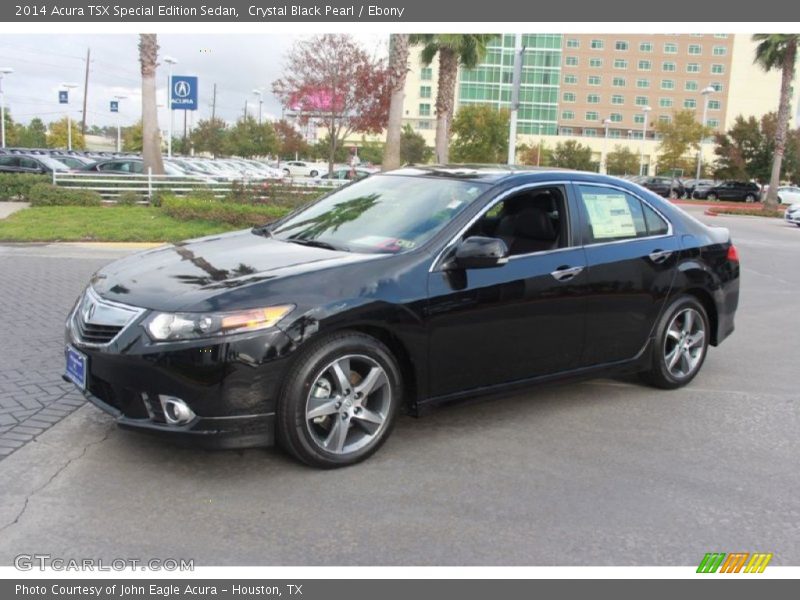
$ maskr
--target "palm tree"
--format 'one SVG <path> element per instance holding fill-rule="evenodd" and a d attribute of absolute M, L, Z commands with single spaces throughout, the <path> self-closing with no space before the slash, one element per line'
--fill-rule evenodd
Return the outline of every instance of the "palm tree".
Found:
<path fill-rule="evenodd" d="M 794 75 L 797 52 L 800 35 L 796 34 L 756 34 L 752 36 L 754 42 L 759 42 L 756 48 L 754 62 L 759 65 L 766 71 L 779 69 L 781 73 L 781 87 L 775 138 L 775 147 L 768 193 L 764 203 L 766 207 L 772 209 L 777 208 L 777 190 L 779 186 L 782 163 L 786 144 L 792 90 L 791 86 Z"/>
<path fill-rule="evenodd" d="M 420 59 L 425 66 L 429 66 L 438 53 L 439 59 L 438 88 L 435 108 L 437 119 L 435 146 L 437 162 L 443 164 L 448 162 L 449 139 L 455 101 L 456 83 L 459 67 L 472 68 L 476 67 L 484 57 L 489 40 L 496 37 L 496 34 L 415 34 L 410 36 L 410 43 L 423 45 Z"/>
<path fill-rule="evenodd" d="M 142 80 L 142 154 L 145 172 L 150 167 L 154 174 L 164 174 L 164 169 L 161 151 L 161 143 L 158 122 L 155 79 L 159 46 L 158 46 L 156 34 L 140 34 L 139 52 Z"/>
<path fill-rule="evenodd" d="M 386 144 L 382 165 L 383 170 L 397 169 L 401 163 L 400 149 L 404 98 L 405 98 L 404 89 L 408 69 L 409 47 L 409 34 L 392 34 L 390 38 L 390 57 L 389 62 L 391 95 L 387 129 Z"/>

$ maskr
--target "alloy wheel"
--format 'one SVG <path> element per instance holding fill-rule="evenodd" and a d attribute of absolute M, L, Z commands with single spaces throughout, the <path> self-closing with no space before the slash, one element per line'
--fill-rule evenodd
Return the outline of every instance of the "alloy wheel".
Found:
<path fill-rule="evenodd" d="M 384 369 L 376 360 L 364 355 L 355 354 L 338 358 L 326 366 L 316 375 L 307 398 L 305 413 L 306 426 L 314 443 L 322 450 L 337 455 L 347 455 L 363 448 L 379 438 L 386 425 L 392 406 L 392 387 Z"/>
<path fill-rule="evenodd" d="M 684 379 L 692 375 L 702 361 L 706 347 L 705 340 L 706 333 L 704 319 L 695 308 L 687 307 L 677 313 L 672 319 L 667 329 L 664 344 L 664 359 L 668 370 L 671 376 L 677 379 Z"/>

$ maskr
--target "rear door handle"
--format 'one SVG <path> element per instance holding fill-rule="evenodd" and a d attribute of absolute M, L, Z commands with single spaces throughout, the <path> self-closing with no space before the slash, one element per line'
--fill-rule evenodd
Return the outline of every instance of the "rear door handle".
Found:
<path fill-rule="evenodd" d="M 658 264 L 665 262 L 673 253 L 672 251 L 660 250 L 655 250 L 648 255 L 650 259 L 653 263 Z"/>
<path fill-rule="evenodd" d="M 579 274 L 583 271 L 584 267 L 580 266 L 571 267 L 563 266 L 550 273 L 557 281 L 567 281 L 573 278 Z"/>

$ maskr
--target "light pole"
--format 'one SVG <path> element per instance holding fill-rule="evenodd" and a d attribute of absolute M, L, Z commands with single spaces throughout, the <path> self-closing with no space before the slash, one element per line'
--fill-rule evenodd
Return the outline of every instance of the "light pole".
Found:
<path fill-rule="evenodd" d="M 525 48 L 522 43 L 522 34 L 518 32 L 515 36 L 514 57 L 512 82 L 509 129 L 509 141 L 507 161 L 510 166 L 516 163 L 516 149 L 517 127 L 519 104 L 519 97 L 521 81 L 521 75 L 523 59 Z"/>
<path fill-rule="evenodd" d="M 122 152 L 121 151 L 121 136 L 120 113 L 120 104 L 119 104 L 121 100 L 127 99 L 127 96 L 121 95 L 115 95 L 114 98 L 117 102 L 117 112 L 116 116 L 117 134 L 117 144 L 116 148 L 118 153 Z"/>
<path fill-rule="evenodd" d="M 707 113 L 709 101 L 709 96 L 716 91 L 714 87 L 708 86 L 701 91 L 704 102 L 701 125 L 705 129 L 707 117 Z M 702 131 L 698 151 L 696 174 L 696 180 L 699 180 L 701 172 L 703 144 L 705 136 L 705 131 Z"/>
<path fill-rule="evenodd" d="M 640 165 L 639 174 L 642 175 L 644 174 L 644 146 L 646 137 L 647 127 L 647 119 L 648 113 L 652 110 L 650 106 L 645 106 L 642 108 L 644 119 L 643 118 L 642 140 L 640 146 Z"/>
<path fill-rule="evenodd" d="M 603 122 L 605 130 L 604 135 L 603 149 L 601 159 L 601 171 L 600 169 L 601 174 L 607 174 L 607 148 L 609 131 L 609 127 L 612 122 L 610 118 L 606 118 Z"/>
<path fill-rule="evenodd" d="M 172 157 L 173 118 L 172 100 L 173 74 L 173 65 L 178 63 L 177 59 L 170 56 L 164 56 L 164 62 L 168 64 L 168 88 L 166 101 L 169 113 L 169 120 L 168 139 L 167 150 L 168 158 Z"/>
<path fill-rule="evenodd" d="M 263 92 L 258 89 L 254 89 L 253 92 L 254 95 L 258 96 L 258 123 L 260 127 L 262 120 L 262 116 Z"/>
<path fill-rule="evenodd" d="M 0 70 L 0 136 L 1 140 L 0 147 L 4 148 L 6 147 L 5 126 L 5 109 L 4 94 L 2 86 L 2 81 L 4 76 L 13 73 L 15 69 L 8 67 L 2 67 Z"/>
<path fill-rule="evenodd" d="M 71 117 L 69 105 L 69 96 L 67 96 L 67 141 L 68 151 L 72 151 L 72 140 L 71 121 Z M 68 93 L 70 89 L 73 89 L 79 86 L 75 83 L 62 83 L 62 87 L 66 89 Z"/>

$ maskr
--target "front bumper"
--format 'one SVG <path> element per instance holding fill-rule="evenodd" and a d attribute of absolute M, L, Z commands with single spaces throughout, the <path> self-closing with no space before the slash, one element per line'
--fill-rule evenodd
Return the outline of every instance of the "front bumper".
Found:
<path fill-rule="evenodd" d="M 85 397 L 93 404 L 113 416 L 120 427 L 167 436 L 174 440 L 197 443 L 205 447 L 236 448 L 273 445 L 274 441 L 275 410 L 282 379 L 294 344 L 280 329 L 273 329 L 221 338 L 186 342 L 152 343 L 141 324 L 147 316 L 146 312 L 127 325 L 110 343 L 103 345 L 86 343 L 82 338 L 73 313 L 67 323 L 64 341 L 87 356 Z M 193 411 L 195 417 L 183 424 L 171 423 L 165 414 L 161 397 L 179 398 Z"/>
<path fill-rule="evenodd" d="M 787 223 L 796 224 L 800 224 L 800 211 L 791 214 L 787 211 L 784 215 L 784 219 Z"/>

